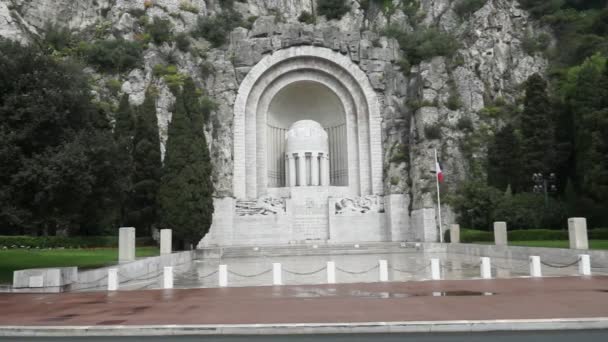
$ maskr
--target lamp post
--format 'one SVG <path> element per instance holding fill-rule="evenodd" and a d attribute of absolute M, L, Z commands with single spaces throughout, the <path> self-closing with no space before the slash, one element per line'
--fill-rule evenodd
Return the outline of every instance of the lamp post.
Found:
<path fill-rule="evenodd" d="M 548 194 L 557 192 L 556 180 L 557 181 L 555 173 L 550 173 L 547 177 L 541 173 L 534 173 L 532 176 L 534 183 L 533 191 L 536 193 L 544 193 L 545 206 L 548 206 Z"/>

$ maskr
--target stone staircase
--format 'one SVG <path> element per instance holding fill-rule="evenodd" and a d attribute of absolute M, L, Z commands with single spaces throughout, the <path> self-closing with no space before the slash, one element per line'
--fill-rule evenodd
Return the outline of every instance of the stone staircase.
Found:
<path fill-rule="evenodd" d="M 196 259 L 222 258 L 263 257 L 294 256 L 327 255 L 340 255 L 373 254 L 408 253 L 416 253 L 422 251 L 422 245 L 411 242 L 404 243 L 398 242 L 378 242 L 380 243 L 336 244 L 301 244 L 287 245 L 265 246 L 240 246 L 210 247 L 196 250 Z"/>

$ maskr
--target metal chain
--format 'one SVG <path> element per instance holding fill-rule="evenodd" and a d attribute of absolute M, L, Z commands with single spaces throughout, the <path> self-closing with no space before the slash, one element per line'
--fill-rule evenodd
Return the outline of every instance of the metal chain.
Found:
<path fill-rule="evenodd" d="M 401 269 L 399 269 L 393 266 L 389 265 L 388 268 L 395 271 L 402 273 L 413 275 L 415 275 L 422 271 L 426 269 L 431 265 L 429 264 L 428 264 L 423 267 L 412 272 Z"/>
<path fill-rule="evenodd" d="M 165 271 L 161 270 L 156 272 L 151 272 L 141 275 L 137 277 L 130 278 L 126 276 L 119 272 L 118 273 L 119 277 L 127 278 L 121 282 L 141 281 L 144 281 L 153 279 L 161 275 L 161 274 Z M 141 278 L 149 274 L 153 274 L 152 276 L 143 278 Z"/>
<path fill-rule="evenodd" d="M 312 275 L 318 273 L 327 269 L 327 267 L 325 266 L 317 270 L 309 272 L 299 272 L 291 271 L 287 269 L 283 269 L 285 272 L 290 274 L 304 276 L 308 275 Z"/>
<path fill-rule="evenodd" d="M 337 270 L 343 272 L 343 273 L 347 273 L 355 275 L 368 273 L 369 272 L 379 267 L 379 265 L 376 265 L 371 268 L 363 271 L 358 272 L 354 271 L 351 271 L 345 270 L 339 267 L 336 267 Z"/>
<path fill-rule="evenodd" d="M 208 274 L 203 276 L 199 276 L 198 279 L 205 279 L 214 275 L 218 273 L 218 270 L 216 270 Z"/>
<path fill-rule="evenodd" d="M 564 265 L 560 265 L 552 264 L 542 261 L 541 260 L 541 264 L 549 267 L 556 268 L 566 268 L 574 265 L 579 263 L 580 262 L 580 258 L 575 261 L 571 263 Z"/>
<path fill-rule="evenodd" d="M 108 277 L 107 272 L 104 276 L 96 280 L 84 282 L 76 282 L 76 284 L 80 284 L 83 285 L 97 283 L 107 278 Z"/>
<path fill-rule="evenodd" d="M 228 273 L 237 276 L 247 278 L 252 278 L 266 274 L 272 271 L 272 267 L 271 269 L 269 269 L 259 273 L 250 275 L 241 274 L 233 271 L 228 270 Z"/>

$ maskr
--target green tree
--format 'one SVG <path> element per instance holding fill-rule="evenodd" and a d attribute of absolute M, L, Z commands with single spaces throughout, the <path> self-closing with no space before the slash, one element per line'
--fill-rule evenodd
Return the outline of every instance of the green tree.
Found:
<path fill-rule="evenodd" d="M 518 192 L 520 179 L 519 179 L 521 164 L 520 158 L 519 143 L 513 125 L 509 124 L 496 133 L 492 142 L 488 149 L 488 183 L 493 186 L 501 190 L 506 189 L 510 187 Z"/>
<path fill-rule="evenodd" d="M 193 81 L 189 77 L 185 83 L 182 92 L 176 97 L 175 110 L 169 128 L 167 146 L 167 151 L 159 195 L 159 201 L 163 226 L 173 229 L 175 238 L 184 246 L 195 245 L 209 230 L 212 220 L 213 210 L 213 197 L 214 187 L 211 179 L 212 167 L 204 131 L 204 117 L 208 115 L 203 107 Z"/>
<path fill-rule="evenodd" d="M 556 155 L 555 122 L 549 97 L 547 93 L 547 85 L 544 79 L 538 74 L 533 74 L 527 81 L 525 85 L 525 91 L 524 108 L 520 118 L 521 144 L 521 168 L 522 172 L 520 176 L 524 187 L 531 187 L 532 183 L 532 175 L 535 173 L 542 173 L 545 175 L 555 171 L 556 163 Z"/>
<path fill-rule="evenodd" d="M 157 198 L 161 174 L 161 159 L 159 133 L 156 112 L 156 96 L 152 90 L 148 88 L 143 105 L 138 109 L 138 113 L 135 130 L 134 139 L 133 162 L 134 166 L 132 180 L 133 184 L 130 203 L 128 207 L 127 220 L 128 223 L 150 234 L 152 228 L 157 222 Z"/>
<path fill-rule="evenodd" d="M 319 0 L 318 3 L 317 10 L 319 15 L 324 15 L 328 20 L 335 19 L 339 19 L 350 10 L 349 6 L 346 2 L 346 0 Z"/>
<path fill-rule="evenodd" d="M 487 185 L 485 181 L 477 180 L 468 180 L 461 183 L 458 188 L 455 195 L 449 198 L 449 202 L 458 216 L 458 221 L 461 226 L 474 229 L 489 230 L 494 220 L 494 210 L 499 202 L 504 197 L 503 192 L 493 187 Z"/>
<path fill-rule="evenodd" d="M 120 215 L 122 224 L 128 221 L 127 213 L 128 211 L 128 206 L 131 201 L 130 195 L 132 190 L 132 179 L 134 170 L 133 155 L 134 146 L 133 146 L 135 123 L 135 118 L 133 108 L 130 104 L 129 99 L 129 95 L 124 94 L 121 98 L 117 112 L 115 116 L 114 135 L 115 142 L 118 149 L 118 153 L 116 157 L 121 166 L 125 176 L 122 184 L 122 190 L 118 198 L 121 204 Z"/>
<path fill-rule="evenodd" d="M 120 191 L 121 173 L 114 159 L 117 150 L 112 138 L 109 122 L 92 100 L 89 80 L 79 64 L 71 60 L 59 61 L 47 55 L 36 46 L 22 46 L 17 43 L 0 40 L 0 136 L 2 143 L 0 150 L 1 165 L 0 170 L 0 227 L 15 233 L 52 234 L 57 231 L 67 231 L 75 233 L 93 234 L 113 223 L 117 206 L 110 198 Z M 94 219 L 99 217 L 106 218 L 103 222 Z"/>

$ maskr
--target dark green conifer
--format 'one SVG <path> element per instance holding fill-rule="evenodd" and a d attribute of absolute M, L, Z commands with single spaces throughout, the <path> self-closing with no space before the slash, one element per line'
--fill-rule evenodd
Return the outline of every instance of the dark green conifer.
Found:
<path fill-rule="evenodd" d="M 501 190 L 505 190 L 509 186 L 517 192 L 519 184 L 519 174 L 521 167 L 519 144 L 513 125 L 508 125 L 503 128 L 495 135 L 493 143 L 488 147 L 488 180 L 489 184 Z"/>

